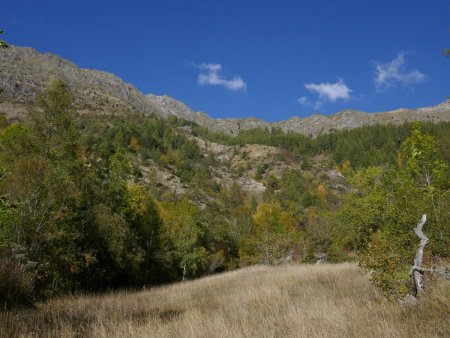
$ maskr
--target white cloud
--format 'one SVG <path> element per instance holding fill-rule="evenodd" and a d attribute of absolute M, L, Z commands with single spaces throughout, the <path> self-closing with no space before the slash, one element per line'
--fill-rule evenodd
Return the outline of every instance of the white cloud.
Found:
<path fill-rule="evenodd" d="M 225 79 L 221 73 L 222 69 L 222 64 L 207 64 L 203 63 L 197 67 L 203 71 L 198 75 L 198 84 L 202 86 L 206 85 L 210 85 L 223 86 L 228 89 L 236 91 L 240 90 L 245 91 L 247 87 L 246 83 L 242 79 L 239 75 L 236 75 L 230 79 Z"/>
<path fill-rule="evenodd" d="M 339 99 L 350 99 L 350 93 L 352 90 L 346 85 L 341 78 L 338 82 L 334 83 L 329 83 L 329 82 L 317 84 L 311 83 L 305 84 L 305 88 L 314 93 L 318 94 L 320 100 L 325 101 L 329 101 L 334 102 Z"/>
<path fill-rule="evenodd" d="M 324 102 L 320 100 L 314 101 L 312 101 L 308 98 L 304 96 L 300 97 L 298 99 L 299 104 L 300 104 L 305 107 L 309 107 L 318 110 L 316 109 L 320 109 L 323 106 Z"/>
<path fill-rule="evenodd" d="M 381 89 L 387 87 L 393 87 L 398 85 L 411 86 L 422 82 L 426 80 L 426 75 L 418 70 L 406 70 L 405 52 L 401 52 L 390 62 L 385 63 L 377 62 L 374 63 L 375 67 L 375 77 L 374 79 L 377 89 Z"/>
<path fill-rule="evenodd" d="M 345 83 L 343 79 L 339 79 L 339 81 L 334 83 L 329 83 L 329 82 L 317 84 L 312 83 L 308 83 L 304 85 L 309 91 L 318 95 L 318 100 L 314 101 L 309 100 L 307 97 L 303 96 L 298 99 L 298 101 L 301 105 L 318 109 L 322 107 L 324 103 L 328 102 L 334 102 L 340 99 L 345 100 L 349 99 L 352 91 Z"/>
<path fill-rule="evenodd" d="M 298 102 L 302 105 L 308 105 L 309 101 L 308 98 L 303 96 L 304 97 L 300 97 L 298 100 Z"/>

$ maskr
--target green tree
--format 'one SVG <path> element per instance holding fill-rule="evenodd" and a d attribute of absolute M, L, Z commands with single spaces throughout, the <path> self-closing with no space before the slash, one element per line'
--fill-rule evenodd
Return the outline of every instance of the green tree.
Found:
<path fill-rule="evenodd" d="M 161 273 L 160 250 L 161 241 L 160 239 L 162 223 L 158 207 L 154 199 L 150 194 L 142 185 L 135 183 L 129 183 L 127 188 L 128 192 L 128 216 L 130 220 L 130 226 L 136 236 L 136 240 L 144 254 L 140 269 L 141 273 L 141 283 L 146 284 L 159 281 L 162 277 L 157 275 Z"/>
<path fill-rule="evenodd" d="M 298 232 L 296 231 L 294 222 L 291 216 L 281 208 L 279 204 L 274 202 L 266 202 L 259 205 L 256 212 L 253 216 L 253 226 L 248 236 L 241 241 L 240 246 L 240 256 L 243 265 L 258 263 L 269 264 L 273 264 L 286 255 L 294 246 L 298 238 Z"/>
<path fill-rule="evenodd" d="M 201 222 L 198 208 L 191 202 L 186 199 L 176 202 L 166 202 L 162 203 L 161 213 L 163 221 L 162 242 L 164 258 L 167 264 L 176 268 L 178 274 L 183 279 L 199 276 L 206 270 L 208 262 L 208 251 L 206 248 L 206 225 Z"/>
<path fill-rule="evenodd" d="M 412 292 L 413 286 L 409 274 L 413 262 L 418 240 L 412 229 L 424 213 L 430 215 L 425 231 L 430 238 L 430 247 L 425 260 L 429 265 L 435 259 L 449 256 L 449 250 L 448 211 L 450 207 L 448 177 L 448 168 L 439 157 L 436 141 L 428 135 L 422 133 L 417 125 L 402 146 L 402 152 L 397 166 L 374 167 L 357 171 L 347 180 L 352 186 L 352 191 L 346 196 L 344 206 L 340 214 L 340 227 L 344 244 L 357 251 L 360 264 L 371 271 L 372 281 L 387 294 L 399 296 Z"/>
<path fill-rule="evenodd" d="M 29 156 L 37 152 L 37 146 L 35 145 L 31 136 L 31 132 L 30 128 L 19 123 L 14 123 L 5 128 L 0 131 L 0 149 L 1 153 L 0 160 L 4 167 L 6 167 L 21 158 Z"/>
<path fill-rule="evenodd" d="M 104 289 L 113 287 L 138 286 L 149 284 L 156 281 L 159 276 L 153 276 L 152 273 L 155 269 L 151 255 L 154 249 L 149 242 L 145 242 L 145 238 L 136 229 L 133 225 L 127 214 L 116 212 L 104 204 L 98 204 L 93 207 L 93 230 L 90 247 L 95 253 L 95 263 L 90 270 L 90 276 L 85 276 L 88 282 L 95 285 L 96 289 Z"/>
<path fill-rule="evenodd" d="M 76 180 L 78 137 L 74 125 L 75 114 L 71 102 L 71 96 L 66 86 L 60 81 L 55 81 L 49 87 L 47 91 L 39 96 L 37 107 L 29 113 L 28 126 L 12 125 L 1 131 L 0 138 L 0 146 L 3 150 L 0 159 L 9 173 L 1 183 L 0 190 L 15 207 L 17 218 L 11 234 L 10 247 L 21 248 L 22 264 L 29 267 L 35 276 L 34 287 L 37 295 L 45 296 L 70 289 L 73 285 L 73 279 L 84 259 L 77 242 L 83 236 L 77 225 L 77 210 L 80 196 Z"/>
<path fill-rule="evenodd" d="M 78 147 L 79 133 L 76 127 L 77 121 L 77 113 L 73 101 L 72 94 L 63 80 L 54 80 L 48 87 L 45 93 L 37 95 L 37 107 L 31 110 L 28 115 L 29 122 L 32 132 L 33 140 L 41 151 L 42 156 L 54 160 L 58 160 L 69 157 L 74 158 Z"/>

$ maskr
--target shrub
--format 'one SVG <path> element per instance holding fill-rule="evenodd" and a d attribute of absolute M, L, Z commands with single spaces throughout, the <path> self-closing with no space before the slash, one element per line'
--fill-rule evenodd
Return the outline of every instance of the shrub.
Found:
<path fill-rule="evenodd" d="M 23 271 L 19 259 L 9 255 L 6 255 L 0 258 L 0 304 L 1 308 L 10 308 L 16 306 L 31 306 L 33 303 L 33 278 L 31 274 Z"/>

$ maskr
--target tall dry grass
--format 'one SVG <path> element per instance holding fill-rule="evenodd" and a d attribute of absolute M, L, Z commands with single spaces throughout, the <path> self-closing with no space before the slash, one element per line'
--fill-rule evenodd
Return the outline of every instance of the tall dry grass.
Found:
<path fill-rule="evenodd" d="M 450 284 L 445 282 L 436 283 L 417 306 L 403 306 L 394 301 L 388 301 L 377 294 L 364 273 L 353 264 L 333 265 L 296 265 L 277 267 L 255 267 L 141 292 L 121 292 L 95 296 L 66 297 L 41 304 L 34 310 L 13 311 L 0 313 L 0 335 L 6 337 L 228 337 L 450 337 Z"/>

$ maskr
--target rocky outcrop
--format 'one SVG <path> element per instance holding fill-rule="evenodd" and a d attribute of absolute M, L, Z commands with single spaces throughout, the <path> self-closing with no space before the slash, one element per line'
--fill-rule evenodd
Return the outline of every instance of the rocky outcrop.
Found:
<path fill-rule="evenodd" d="M 222 132 L 228 134 L 237 134 L 241 131 L 250 129 L 268 127 L 272 124 L 256 118 L 228 119 L 214 119 L 202 112 L 194 112 L 185 104 L 166 95 L 162 96 L 152 95 L 154 94 L 147 94 L 147 99 L 161 110 L 165 116 L 174 115 L 178 117 L 182 117 L 189 121 L 191 121 L 217 132 Z"/>
<path fill-rule="evenodd" d="M 3 102 L 26 104 L 33 101 L 37 93 L 44 91 L 50 82 L 57 78 L 65 80 L 72 90 L 76 104 L 81 111 L 108 113 L 124 113 L 132 111 L 146 113 L 158 112 L 157 107 L 151 104 L 142 93 L 131 84 L 126 83 L 113 74 L 95 70 L 81 69 L 71 62 L 49 53 L 43 54 L 31 48 L 12 47 L 0 50 L 0 86 L 3 90 L 0 99 Z"/>
<path fill-rule="evenodd" d="M 286 132 L 295 132 L 310 136 L 315 136 L 337 130 L 350 129 L 372 124 L 399 124 L 412 121 L 450 121 L 450 100 L 437 106 L 417 109 L 399 109 L 394 111 L 382 113 L 366 113 L 354 110 L 346 110 L 329 116 L 313 115 L 306 118 L 294 117 L 284 121 L 272 123 L 255 118 L 231 119 L 214 119 L 202 112 L 194 112 L 187 105 L 168 96 L 145 95 L 132 85 L 124 82 L 116 76 L 110 73 L 79 68 L 71 62 L 49 53 L 43 54 L 31 48 L 13 47 L 0 50 L 0 88 L 4 89 L 0 97 L 0 113 L 6 113 L 11 118 L 20 117 L 28 104 L 32 103 L 37 93 L 42 92 L 52 79 L 61 78 L 67 82 L 74 94 L 75 101 L 81 113 L 126 114 L 130 112 L 136 112 L 146 114 L 156 113 L 164 117 L 174 115 L 196 123 L 217 132 L 235 135 L 242 131 L 257 128 L 279 128 Z"/>

